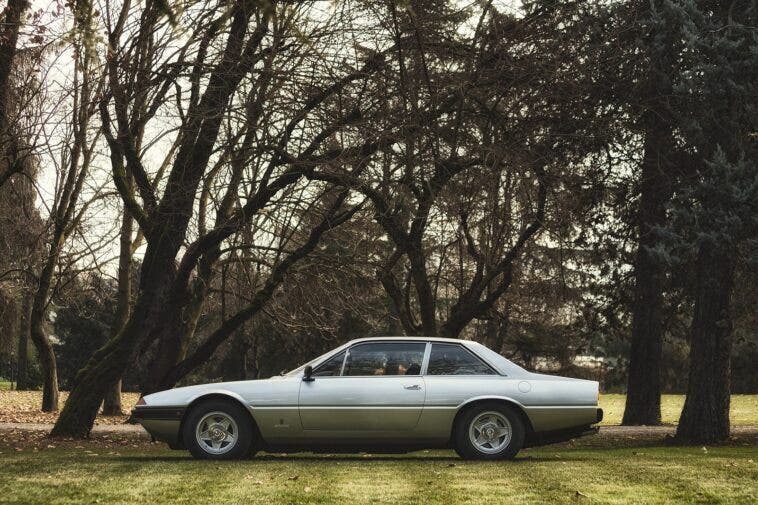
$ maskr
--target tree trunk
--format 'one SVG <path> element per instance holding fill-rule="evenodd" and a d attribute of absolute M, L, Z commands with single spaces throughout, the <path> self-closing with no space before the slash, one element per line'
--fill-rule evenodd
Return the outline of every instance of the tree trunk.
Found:
<path fill-rule="evenodd" d="M 196 304 L 192 303 L 178 314 L 172 311 L 166 314 L 167 322 L 162 333 L 158 335 L 157 340 L 156 353 L 154 359 L 150 362 L 145 380 L 141 385 L 141 391 L 143 395 L 149 394 L 173 387 L 174 384 L 167 385 L 162 381 L 172 369 L 186 357 L 190 339 L 194 333 L 197 321 L 201 314 L 202 301 Z M 176 305 L 180 302 L 170 302 Z"/>
<path fill-rule="evenodd" d="M 59 401 L 57 368 L 56 361 L 53 349 L 51 344 L 45 335 L 41 325 L 33 324 L 30 333 L 33 341 L 36 347 L 42 371 L 43 381 L 43 393 L 41 410 L 44 412 L 53 412 L 58 410 Z"/>
<path fill-rule="evenodd" d="M 730 405 L 730 373 L 732 342 L 732 327 L 731 300 L 735 267 L 735 252 L 732 247 L 718 248 L 710 244 L 700 246 L 697 262 L 697 276 L 694 312 L 691 328 L 689 381 L 685 403 L 676 432 L 676 439 L 689 443 L 705 444 L 727 440 L 730 433 L 729 409 Z"/>
<path fill-rule="evenodd" d="M 16 390 L 26 390 L 30 388 L 28 376 L 28 345 L 30 330 L 30 325 L 32 302 L 32 294 L 26 293 L 23 300 L 21 311 L 21 315 L 19 327 L 18 342 L 17 379 Z"/>
<path fill-rule="evenodd" d="M 165 291 L 171 280 L 166 273 L 171 271 L 171 266 L 165 263 L 154 269 L 146 268 L 142 280 L 143 289 L 126 326 L 90 358 L 87 364 L 78 374 L 68 399 L 51 433 L 52 436 L 84 438 L 88 436 L 100 406 L 107 392 L 122 375 L 132 361 L 137 348 L 144 338 L 153 331 L 160 323 L 161 310 L 167 297 Z M 152 259 L 148 251 L 145 262 L 148 266 Z M 163 275 L 158 274 L 163 269 Z"/>
<path fill-rule="evenodd" d="M 140 274 L 140 291 L 126 325 L 100 349 L 96 351 L 87 363 L 78 373 L 67 401 L 51 433 L 52 436 L 66 436 L 82 438 L 89 434 L 100 406 L 107 392 L 123 375 L 137 351 L 149 335 L 159 334 L 166 323 L 166 307 L 172 300 L 171 291 L 176 275 L 176 255 L 183 241 L 191 212 L 194 190 L 181 186 L 173 189 L 171 194 L 164 196 L 165 209 L 155 216 L 156 227 L 150 230 L 147 247 Z"/>
<path fill-rule="evenodd" d="M 119 378 L 114 385 L 107 391 L 103 403 L 103 415 L 108 416 L 118 416 L 123 415 L 123 410 L 122 406 L 121 393 L 122 382 Z"/>
<path fill-rule="evenodd" d="M 658 425 L 661 421 L 660 401 L 661 389 L 661 371 L 663 328 L 662 308 L 665 273 L 663 266 L 653 257 L 650 251 L 660 240 L 654 228 L 666 224 L 666 204 L 671 195 L 669 177 L 666 171 L 667 164 L 664 159 L 668 143 L 657 127 L 649 128 L 646 138 L 644 157 L 642 161 L 641 188 L 638 217 L 639 239 L 635 265 L 635 283 L 632 318 L 631 344 L 626 403 L 622 425 Z"/>
<path fill-rule="evenodd" d="M 58 256 L 58 244 L 54 242 L 40 276 L 38 286 L 33 298 L 30 321 L 30 337 L 35 346 L 41 366 L 43 378 L 42 412 L 52 412 L 58 410 L 58 383 L 56 358 L 50 341 L 44 330 L 44 321 L 47 311 L 47 305 L 53 272 Z"/>
<path fill-rule="evenodd" d="M 436 306 L 432 290 L 426 270 L 426 263 L 420 241 L 413 243 L 407 253 L 411 267 L 411 273 L 418 298 L 419 308 L 423 336 L 437 336 L 438 332 L 436 314 Z"/>
<path fill-rule="evenodd" d="M 126 207 L 123 212 L 120 233 L 120 247 L 118 273 L 117 309 L 114 334 L 121 332 L 128 322 L 131 310 L 132 272 L 132 248 L 133 218 Z M 121 395 L 122 381 L 120 376 L 108 390 L 103 400 L 103 414 L 108 416 L 123 415 Z M 134 195 L 134 183 L 132 177 L 127 177 L 127 191 Z"/>

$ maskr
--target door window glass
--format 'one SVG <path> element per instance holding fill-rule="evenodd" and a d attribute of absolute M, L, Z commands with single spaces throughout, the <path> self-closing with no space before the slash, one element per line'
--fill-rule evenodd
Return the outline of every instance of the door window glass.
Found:
<path fill-rule="evenodd" d="M 496 375 L 495 371 L 469 351 L 465 349 L 460 345 L 454 344 L 445 344 L 433 343 L 427 373 L 429 375 Z"/>
<path fill-rule="evenodd" d="M 334 356 L 316 368 L 312 375 L 320 377 L 327 376 L 340 376 L 345 355 L 345 351 L 343 351 Z"/>
<path fill-rule="evenodd" d="M 423 360 L 426 343 L 414 343 L 394 342 L 392 343 L 374 343 L 360 344 L 350 348 L 347 355 L 343 375 L 348 376 L 399 375 L 419 375 L 421 371 L 421 364 Z"/>

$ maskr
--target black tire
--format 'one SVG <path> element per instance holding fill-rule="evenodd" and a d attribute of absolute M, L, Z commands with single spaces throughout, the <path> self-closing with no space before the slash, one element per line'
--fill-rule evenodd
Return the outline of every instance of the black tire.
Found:
<path fill-rule="evenodd" d="M 242 406 L 231 400 L 212 399 L 198 404 L 191 409 L 183 423 L 182 434 L 184 444 L 195 459 L 229 460 L 245 458 L 253 454 L 254 429 L 249 415 Z M 236 441 L 229 447 L 224 447 L 224 453 L 213 453 L 206 450 L 198 441 L 196 437 L 196 431 L 198 424 L 209 414 L 215 412 L 223 413 L 232 419 L 237 428 Z"/>
<path fill-rule="evenodd" d="M 488 402 L 475 405 L 463 413 L 459 418 L 454 429 L 454 447 L 460 457 L 466 459 L 491 460 L 500 460 L 513 459 L 523 446 L 525 437 L 525 427 L 521 415 L 511 407 L 497 402 Z M 483 452 L 470 440 L 469 431 L 473 422 L 483 413 L 492 412 L 498 413 L 506 419 L 510 425 L 511 436 L 509 442 L 495 453 Z"/>

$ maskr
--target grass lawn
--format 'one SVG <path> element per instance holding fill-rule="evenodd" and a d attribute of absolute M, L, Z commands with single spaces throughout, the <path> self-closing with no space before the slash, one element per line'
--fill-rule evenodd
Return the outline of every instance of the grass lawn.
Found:
<path fill-rule="evenodd" d="M 168 450 L 162 445 L 125 435 L 97 435 L 86 441 L 50 440 L 43 433 L 8 428 L 0 432 L 0 503 L 263 503 L 267 505 L 298 503 L 367 503 L 378 504 L 455 503 L 758 503 L 758 439 L 754 436 L 734 438 L 729 445 L 713 447 L 678 447 L 664 445 L 662 438 L 619 437 L 589 437 L 570 443 L 521 451 L 516 461 L 492 463 L 461 461 L 450 451 L 425 451 L 404 455 L 263 455 L 244 462 L 204 462 L 191 460 L 186 452 Z M 758 396 L 732 396 L 732 423 L 758 426 Z M 623 395 L 602 395 L 601 404 L 606 411 L 605 424 L 618 424 L 623 410 Z M 684 398 L 667 394 L 663 399 L 664 423 L 676 422 Z M 4 407 L 11 412 L 15 410 L 8 401 Z"/>
<path fill-rule="evenodd" d="M 732 395 L 730 403 L 730 423 L 735 426 L 744 425 L 758 425 L 758 395 Z M 625 404 L 625 394 L 601 394 L 599 402 L 604 411 L 604 419 L 601 425 L 617 425 L 621 423 Z M 667 424 L 678 424 L 679 417 L 684 404 L 684 395 L 663 394 L 661 399 L 662 423 Z"/>
<path fill-rule="evenodd" d="M 169 451 L 153 444 L 145 447 L 115 447 L 101 451 L 83 446 L 47 448 L 38 452 L 1 449 L 0 502 L 5 503 L 263 503 L 268 505 L 296 503 L 376 503 L 380 504 L 453 503 L 705 503 L 755 503 L 758 498 L 758 450 L 755 446 L 717 447 L 640 447 L 636 448 L 550 447 L 522 451 L 516 461 L 495 463 L 467 462 L 455 458 L 452 452 L 435 451 L 396 456 L 349 455 L 345 456 L 306 455 L 258 457 L 252 460 L 233 462 L 207 462 L 190 460 L 186 453 Z"/>

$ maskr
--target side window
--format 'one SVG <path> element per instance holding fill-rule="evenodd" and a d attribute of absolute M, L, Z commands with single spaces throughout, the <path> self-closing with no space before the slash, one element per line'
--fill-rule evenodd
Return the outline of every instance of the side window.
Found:
<path fill-rule="evenodd" d="M 454 344 L 447 344 L 433 343 L 427 373 L 429 375 L 496 375 L 495 371 L 469 351 L 460 345 Z"/>
<path fill-rule="evenodd" d="M 321 377 L 326 376 L 339 376 L 341 372 L 344 359 L 346 353 L 343 351 L 329 359 L 314 370 L 313 375 Z"/>
<path fill-rule="evenodd" d="M 351 376 L 394 375 L 420 375 L 426 343 L 417 343 L 393 342 L 391 343 L 371 343 L 355 345 L 349 349 L 346 359 L 343 376 Z"/>

